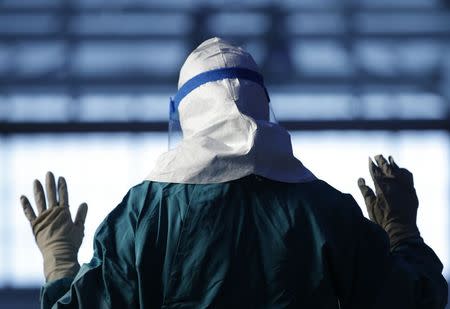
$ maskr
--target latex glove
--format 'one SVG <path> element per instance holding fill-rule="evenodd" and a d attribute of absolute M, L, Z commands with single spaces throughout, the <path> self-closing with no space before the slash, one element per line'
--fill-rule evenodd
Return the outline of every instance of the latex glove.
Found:
<path fill-rule="evenodd" d="M 416 224 L 417 211 L 418 207 L 418 199 L 414 188 L 413 179 L 413 175 L 406 169 L 398 167 L 391 156 L 388 163 L 382 155 L 378 155 L 374 157 L 378 166 L 369 158 L 369 170 L 375 186 L 375 193 L 366 184 L 363 178 L 358 179 L 358 184 L 365 201 L 370 219 L 382 227 L 387 233 L 390 239 L 391 250 L 401 243 L 408 240 L 421 240 L 419 231 Z"/>
<path fill-rule="evenodd" d="M 58 180 L 58 198 L 56 190 L 55 179 L 52 173 L 48 171 L 46 178 L 47 206 L 45 199 L 44 190 L 41 184 L 38 180 L 34 180 L 34 196 L 38 212 L 37 217 L 27 197 L 21 196 L 20 200 L 26 217 L 30 221 L 36 242 L 43 256 L 44 266 L 44 272 L 46 281 L 50 281 L 66 277 L 73 277 L 78 271 L 80 267 L 77 258 L 78 251 L 81 245 L 84 234 L 84 224 L 87 213 L 87 204 L 84 203 L 79 206 L 74 222 L 72 220 L 68 202 L 68 193 L 65 179 L 61 176 Z"/>

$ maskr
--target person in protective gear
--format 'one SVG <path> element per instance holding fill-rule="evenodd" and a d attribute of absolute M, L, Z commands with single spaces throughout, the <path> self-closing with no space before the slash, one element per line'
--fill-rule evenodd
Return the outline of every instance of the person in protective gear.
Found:
<path fill-rule="evenodd" d="M 375 185 L 375 194 L 361 178 L 358 183 L 364 196 L 372 222 L 366 219 L 352 197 L 338 191 L 316 177 L 293 156 L 289 134 L 280 126 L 269 121 L 269 98 L 252 57 L 243 50 L 217 38 L 203 42 L 187 59 L 180 72 L 179 90 L 184 90 L 170 103 L 179 115 L 170 119 L 179 120 L 183 138 L 178 146 L 161 156 L 155 168 L 145 181 L 130 189 L 122 201 L 105 219 L 95 233 L 93 258 L 76 273 L 76 254 L 82 235 L 82 226 L 86 213 L 85 206 L 81 207 L 74 223 L 69 219 L 65 192 L 59 195 L 67 215 L 62 220 L 56 215 L 45 221 L 41 193 L 36 195 L 40 215 L 35 219 L 26 198 L 21 198 L 25 210 L 32 223 L 40 220 L 45 223 L 33 230 L 46 264 L 47 257 L 53 258 L 47 280 L 41 292 L 42 308 L 293 308 L 444 308 L 447 301 L 447 284 L 442 275 L 442 263 L 420 236 L 415 221 L 418 204 L 411 173 L 380 156 L 376 156 L 377 166 L 371 161 L 370 169 Z M 67 225 L 64 235 L 51 232 L 61 230 L 61 225 Z M 52 191 L 47 189 L 50 201 L 57 201 Z M 51 254 L 53 248 L 64 248 L 60 254 Z M 48 209 L 47 213 L 61 211 L 55 206 Z"/>

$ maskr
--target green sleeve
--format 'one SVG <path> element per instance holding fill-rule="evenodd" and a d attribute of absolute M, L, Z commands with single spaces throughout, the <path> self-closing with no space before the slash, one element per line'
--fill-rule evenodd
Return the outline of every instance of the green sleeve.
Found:
<path fill-rule="evenodd" d="M 41 306 L 43 308 L 51 308 L 51 306 L 69 290 L 74 278 L 64 278 L 52 281 L 45 284 L 41 289 L 41 296 L 40 294 Z"/>
<path fill-rule="evenodd" d="M 341 308 L 381 308 L 386 309 L 390 308 L 431 309 L 445 308 L 447 302 L 448 292 L 447 283 L 442 274 L 443 266 L 433 250 L 424 243 L 422 239 L 406 242 L 391 251 L 387 235 L 379 226 L 364 218 L 359 210 L 355 221 L 356 225 L 355 229 L 358 236 L 355 244 L 354 259 L 351 265 L 353 269 L 349 271 L 351 284 L 348 285 L 349 289 L 343 293 Z M 356 204 L 352 197 L 351 202 Z"/>
<path fill-rule="evenodd" d="M 137 307 L 139 302 L 137 294 L 137 276 L 135 266 L 135 250 L 134 245 L 135 231 L 139 204 L 145 200 L 145 189 L 141 186 L 134 190 L 130 190 L 123 200 L 105 219 L 97 229 L 94 239 L 94 255 L 90 262 L 83 265 L 73 281 L 69 279 L 63 279 L 48 283 L 41 289 L 41 308 L 124 308 Z"/>

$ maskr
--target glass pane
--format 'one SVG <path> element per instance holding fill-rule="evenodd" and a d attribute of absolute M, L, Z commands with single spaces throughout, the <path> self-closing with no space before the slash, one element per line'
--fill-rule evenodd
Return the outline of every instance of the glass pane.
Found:
<path fill-rule="evenodd" d="M 57 31 L 59 27 L 58 19 L 55 16 L 42 14 L 17 14 L 13 15 L 0 15 L 0 33 L 17 33 L 15 34 L 24 33 L 53 33 Z"/>
<path fill-rule="evenodd" d="M 113 35 L 122 34 L 180 34 L 184 34 L 191 30 L 192 24 L 187 15 L 181 14 L 143 14 L 129 13 L 127 14 L 86 14 L 78 16 L 72 21 L 72 28 L 74 32 L 82 34 L 109 34 Z"/>
<path fill-rule="evenodd" d="M 68 182 L 71 206 L 74 211 L 80 203 L 86 201 L 89 206 L 85 237 L 79 256 L 81 262 L 87 262 L 92 256 L 92 241 L 95 230 L 106 215 L 119 203 L 130 187 L 142 181 L 152 168 L 158 156 L 167 150 L 167 134 L 137 134 L 40 135 L 36 136 L 17 136 L 0 139 L 0 160 L 2 175 L 0 182 L 2 215 L 0 219 L 0 285 L 25 286 L 43 284 L 42 260 L 19 203 L 19 197 L 22 193 L 32 198 L 32 181 L 36 178 L 43 179 L 47 170 L 52 170 L 56 176 L 64 175 Z M 296 156 L 320 178 L 343 192 L 351 193 L 366 214 L 365 207 L 356 184 L 358 177 L 363 177 L 371 184 L 367 168 L 367 156 L 380 153 L 393 155 L 399 165 L 409 168 L 414 174 L 416 187 L 420 201 L 418 223 L 424 238 L 435 250 L 445 265 L 445 275 L 449 274 L 448 214 L 449 160 L 450 143 L 448 134 L 437 132 L 424 133 L 352 132 L 292 132 L 292 140 Z"/>
<path fill-rule="evenodd" d="M 323 95 L 321 94 L 304 94 L 274 93 L 271 97 L 271 104 L 274 110 L 275 116 L 278 121 L 287 120 L 309 120 L 313 119 L 322 120 L 350 119 L 352 116 L 351 104 L 352 100 L 351 96 L 344 94 Z"/>
<path fill-rule="evenodd" d="M 208 28 L 214 33 L 221 35 L 240 34 L 238 35 L 249 34 L 259 34 L 263 33 L 269 29 L 270 25 L 270 21 L 265 16 L 261 14 L 247 13 L 222 13 L 211 16 L 208 21 Z"/>
<path fill-rule="evenodd" d="M 6 176 L 2 187 L 4 191 L 1 202 L 3 209 L 0 220 L 6 233 L 1 233 L 5 239 L 0 243 L 0 251 L 6 266 L 0 279 L 0 285 L 11 284 L 20 286 L 37 285 L 43 283 L 42 268 L 42 259 L 32 236 L 28 222 L 25 218 L 19 203 L 20 194 L 24 194 L 32 200 L 32 181 L 36 178 L 44 180 L 46 171 L 51 170 L 58 176 L 65 176 L 68 183 L 71 206 L 74 212 L 80 203 L 86 201 L 90 207 L 86 223 L 85 240 L 79 252 L 79 262 L 88 262 L 92 255 L 92 241 L 95 230 L 104 217 L 119 203 L 130 187 L 140 183 L 150 171 L 158 155 L 167 149 L 167 134 L 124 135 L 53 136 L 49 135 L 16 137 L 7 141 L 3 141 L 3 147 L 6 151 L 1 163 L 3 172 Z"/>
<path fill-rule="evenodd" d="M 330 76 L 349 75 L 354 72 L 352 62 L 349 58 L 345 48 L 341 43 L 334 41 L 313 41 L 297 40 L 293 45 L 293 57 L 297 70 L 302 73 L 310 75 L 328 75 Z"/>
<path fill-rule="evenodd" d="M 400 166 L 408 168 L 414 175 L 414 181 L 420 204 L 418 214 L 418 224 L 423 238 L 436 252 L 444 264 L 444 275 L 448 277 L 449 273 L 449 252 L 448 233 L 449 215 L 448 208 L 449 196 L 448 192 L 450 164 L 449 166 L 450 144 L 449 135 L 444 132 L 440 133 L 396 133 L 374 132 L 370 133 L 354 132 L 337 132 L 309 133 L 293 132 L 292 137 L 295 155 L 320 178 L 326 181 L 340 191 L 352 194 L 366 215 L 365 205 L 356 183 L 359 177 L 365 178 L 367 183 L 372 184 L 368 169 L 368 156 L 379 154 L 392 155 Z"/>
<path fill-rule="evenodd" d="M 181 64 L 184 60 L 186 53 L 185 45 L 181 42 L 175 41 L 147 42 L 142 41 L 133 44 L 108 42 L 102 43 L 81 43 L 78 48 L 74 56 L 74 62 L 77 72 L 81 75 L 91 75 L 95 76 L 104 75 L 108 75 L 114 73 L 129 74 L 134 72 L 142 74 L 157 73 L 161 76 L 165 76 L 178 71 Z"/>
<path fill-rule="evenodd" d="M 45 43 L 21 43 L 17 44 L 12 48 L 10 50 L 10 57 L 11 61 L 14 61 L 14 69 L 12 73 L 22 77 L 26 77 L 39 76 L 43 78 L 46 76 L 59 76 L 64 65 L 64 45 L 60 42 L 47 42 Z"/>

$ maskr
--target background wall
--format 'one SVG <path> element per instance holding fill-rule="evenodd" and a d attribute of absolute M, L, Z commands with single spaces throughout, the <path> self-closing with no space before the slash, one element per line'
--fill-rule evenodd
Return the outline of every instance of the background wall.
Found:
<path fill-rule="evenodd" d="M 167 150 L 168 97 L 175 94 L 179 68 L 190 51 L 208 37 L 220 36 L 240 44 L 252 53 L 264 74 L 277 120 L 291 131 L 295 154 L 318 176 L 342 191 L 351 193 L 366 212 L 355 182 L 359 176 L 369 179 L 366 157 L 381 153 L 392 154 L 399 163 L 413 171 L 420 201 L 419 224 L 424 238 L 436 251 L 445 265 L 444 274 L 450 278 L 449 212 L 450 104 L 450 2 L 442 0 L 286 0 L 280 1 L 258 0 L 199 1 L 189 0 L 80 0 L 76 1 L 28 0 L 0 0 L 0 308 L 30 308 L 38 306 L 38 290 L 43 281 L 41 257 L 19 203 L 19 195 L 25 194 L 32 198 L 32 181 L 37 178 L 43 179 L 48 169 L 67 178 L 72 208 L 85 200 L 89 205 L 85 240 L 79 254 L 80 261 L 87 262 L 92 254 L 92 236 L 103 217 L 117 205 L 130 187 L 142 181 L 151 169 L 158 155 Z"/>

